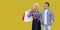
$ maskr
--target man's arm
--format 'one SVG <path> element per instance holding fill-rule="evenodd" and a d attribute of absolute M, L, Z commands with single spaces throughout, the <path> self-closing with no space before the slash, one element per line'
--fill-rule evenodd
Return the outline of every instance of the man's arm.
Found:
<path fill-rule="evenodd" d="M 50 11 L 50 15 L 51 25 L 54 21 L 54 15 L 52 11 Z"/>
<path fill-rule="evenodd" d="M 40 16 L 40 18 L 39 18 L 42 25 L 43 25 L 42 18 L 42 9 L 39 14 Z"/>

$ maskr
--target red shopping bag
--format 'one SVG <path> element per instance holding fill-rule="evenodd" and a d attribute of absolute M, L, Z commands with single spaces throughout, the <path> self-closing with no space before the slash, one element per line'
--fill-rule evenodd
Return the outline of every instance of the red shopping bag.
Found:
<path fill-rule="evenodd" d="M 25 12 L 22 17 L 22 21 L 24 21 Z"/>

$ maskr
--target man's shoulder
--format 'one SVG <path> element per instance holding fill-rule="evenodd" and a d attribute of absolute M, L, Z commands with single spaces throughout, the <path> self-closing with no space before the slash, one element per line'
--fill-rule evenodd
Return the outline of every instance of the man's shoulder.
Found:
<path fill-rule="evenodd" d="M 52 10 L 50 9 L 47 11 L 52 12 Z"/>

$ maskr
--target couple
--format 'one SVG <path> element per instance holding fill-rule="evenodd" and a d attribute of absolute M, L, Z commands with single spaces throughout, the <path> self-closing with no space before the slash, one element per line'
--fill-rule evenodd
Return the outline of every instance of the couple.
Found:
<path fill-rule="evenodd" d="M 47 2 L 45 2 L 44 5 L 44 9 L 43 10 L 39 12 L 37 11 L 39 7 L 39 4 L 38 3 L 34 3 L 33 7 L 35 8 L 31 11 L 30 12 L 28 16 L 28 17 L 33 16 L 33 21 L 32 26 L 32 30 L 41 30 L 41 23 L 43 25 L 43 29 L 46 30 L 51 30 L 51 24 L 52 24 L 54 20 L 54 16 L 53 13 L 49 8 L 50 4 Z"/>

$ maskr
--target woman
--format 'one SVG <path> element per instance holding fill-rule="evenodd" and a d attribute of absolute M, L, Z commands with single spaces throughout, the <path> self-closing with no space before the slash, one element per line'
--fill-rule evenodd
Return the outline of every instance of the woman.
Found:
<path fill-rule="evenodd" d="M 39 17 L 39 12 L 36 10 L 38 10 L 39 4 L 38 3 L 34 3 L 33 7 L 35 8 L 30 12 L 29 16 L 33 16 L 32 28 L 32 30 L 41 30 L 41 26 L 39 18 L 40 16 Z"/>

